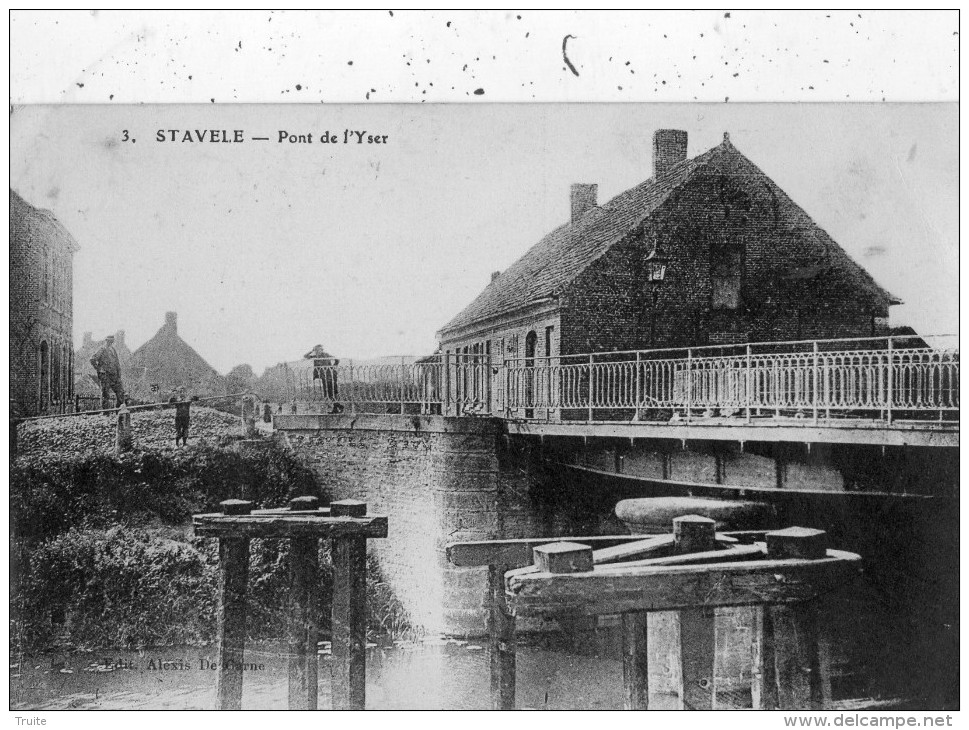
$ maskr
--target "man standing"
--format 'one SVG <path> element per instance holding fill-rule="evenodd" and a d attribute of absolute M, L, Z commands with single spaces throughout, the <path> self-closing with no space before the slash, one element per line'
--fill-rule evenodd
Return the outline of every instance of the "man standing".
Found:
<path fill-rule="evenodd" d="M 169 402 L 175 406 L 175 445 L 178 446 L 180 438 L 183 445 L 187 445 L 187 439 L 190 422 L 190 411 L 191 401 L 184 398 L 184 389 L 176 388 Z"/>
<path fill-rule="evenodd" d="M 120 407 L 125 401 L 120 362 L 117 352 L 114 347 L 114 336 L 106 336 L 105 344 L 99 348 L 90 361 L 96 372 L 101 389 L 101 409 L 109 408 L 108 400 L 110 391 L 114 391 L 116 402 L 116 407 Z"/>

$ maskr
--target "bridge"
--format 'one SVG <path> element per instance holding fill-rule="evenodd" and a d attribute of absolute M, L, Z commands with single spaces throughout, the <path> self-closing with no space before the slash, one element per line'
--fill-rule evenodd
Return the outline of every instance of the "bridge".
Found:
<path fill-rule="evenodd" d="M 749 343 L 660 350 L 641 350 L 496 360 L 480 354 L 437 355 L 425 358 L 387 358 L 363 363 L 308 360 L 287 372 L 287 390 L 294 409 L 312 413 L 376 413 L 491 417 L 503 420 L 508 433 L 525 435 L 696 440 L 775 441 L 873 444 L 887 446 L 958 446 L 959 356 L 957 337 L 945 335 Z"/>

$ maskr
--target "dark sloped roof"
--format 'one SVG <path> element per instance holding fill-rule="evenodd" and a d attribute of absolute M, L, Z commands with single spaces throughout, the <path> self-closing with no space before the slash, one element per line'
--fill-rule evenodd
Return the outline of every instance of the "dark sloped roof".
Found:
<path fill-rule="evenodd" d="M 694 158 L 675 164 L 660 178 L 651 178 L 589 211 L 575 223 L 567 223 L 549 233 L 506 270 L 496 277 L 482 293 L 439 331 L 443 333 L 534 304 L 558 295 L 584 270 L 637 225 L 652 215 L 671 195 L 718 155 L 725 154 L 733 155 L 751 168 L 751 173 L 760 175 L 781 195 L 785 195 L 776 185 L 725 138 L 723 143 Z M 846 271 L 860 288 L 886 303 L 899 301 L 875 283 L 871 276 L 799 208 L 795 206 L 804 219 L 806 230 L 827 253 L 827 263 Z"/>
<path fill-rule="evenodd" d="M 697 168 L 705 164 L 717 147 L 699 156 L 676 164 L 660 179 L 651 178 L 615 197 L 603 205 L 591 209 L 575 223 L 568 223 L 552 231 L 522 257 L 503 272 L 467 307 L 442 328 L 441 332 L 465 326 L 479 320 L 523 307 L 557 294 L 591 263 L 598 258 L 632 228 L 655 211 L 673 191 L 687 181 Z"/>
<path fill-rule="evenodd" d="M 166 324 L 149 340 L 132 353 L 130 366 L 133 373 L 146 372 L 149 381 L 156 381 L 166 386 L 173 384 L 193 386 L 203 382 L 219 382 L 223 378 L 196 351 L 177 334 L 177 330 L 171 324 Z"/>

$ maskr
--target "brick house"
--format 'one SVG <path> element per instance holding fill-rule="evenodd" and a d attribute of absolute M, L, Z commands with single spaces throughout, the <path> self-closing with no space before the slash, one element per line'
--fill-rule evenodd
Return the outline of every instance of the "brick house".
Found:
<path fill-rule="evenodd" d="M 599 206 L 596 184 L 576 184 L 571 187 L 571 220 L 545 236 L 504 272 L 496 272 L 486 289 L 436 334 L 447 358 L 525 359 L 636 349 L 660 349 L 746 342 L 877 336 L 889 334 L 888 309 L 900 301 L 885 290 L 761 170 L 732 145 L 726 133 L 721 144 L 693 158 L 687 158 L 687 133 L 679 130 L 657 130 L 653 139 L 653 177 Z"/>
<path fill-rule="evenodd" d="M 226 394 L 225 378 L 212 368 L 196 350 L 179 336 L 177 325 L 177 313 L 166 312 L 165 323 L 154 336 L 134 351 L 131 357 L 126 381 L 130 383 L 132 396 L 143 401 L 168 400 L 174 387 L 184 387 L 187 395 L 197 395 L 201 397 Z M 152 386 L 157 386 L 157 391 L 151 391 Z"/>
<path fill-rule="evenodd" d="M 33 207 L 11 189 L 9 215 L 9 315 L 10 396 L 12 409 L 22 416 L 36 415 L 69 409 L 73 396 L 73 256 L 79 249 L 77 242 L 50 211 Z"/>

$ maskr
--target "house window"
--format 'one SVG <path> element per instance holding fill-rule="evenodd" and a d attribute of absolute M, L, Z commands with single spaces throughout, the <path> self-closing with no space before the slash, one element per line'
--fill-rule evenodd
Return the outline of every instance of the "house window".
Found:
<path fill-rule="evenodd" d="M 711 260 L 712 294 L 712 309 L 736 309 L 740 303 L 740 292 L 742 280 L 743 254 L 743 247 L 735 243 L 726 242 L 713 248 Z"/>

